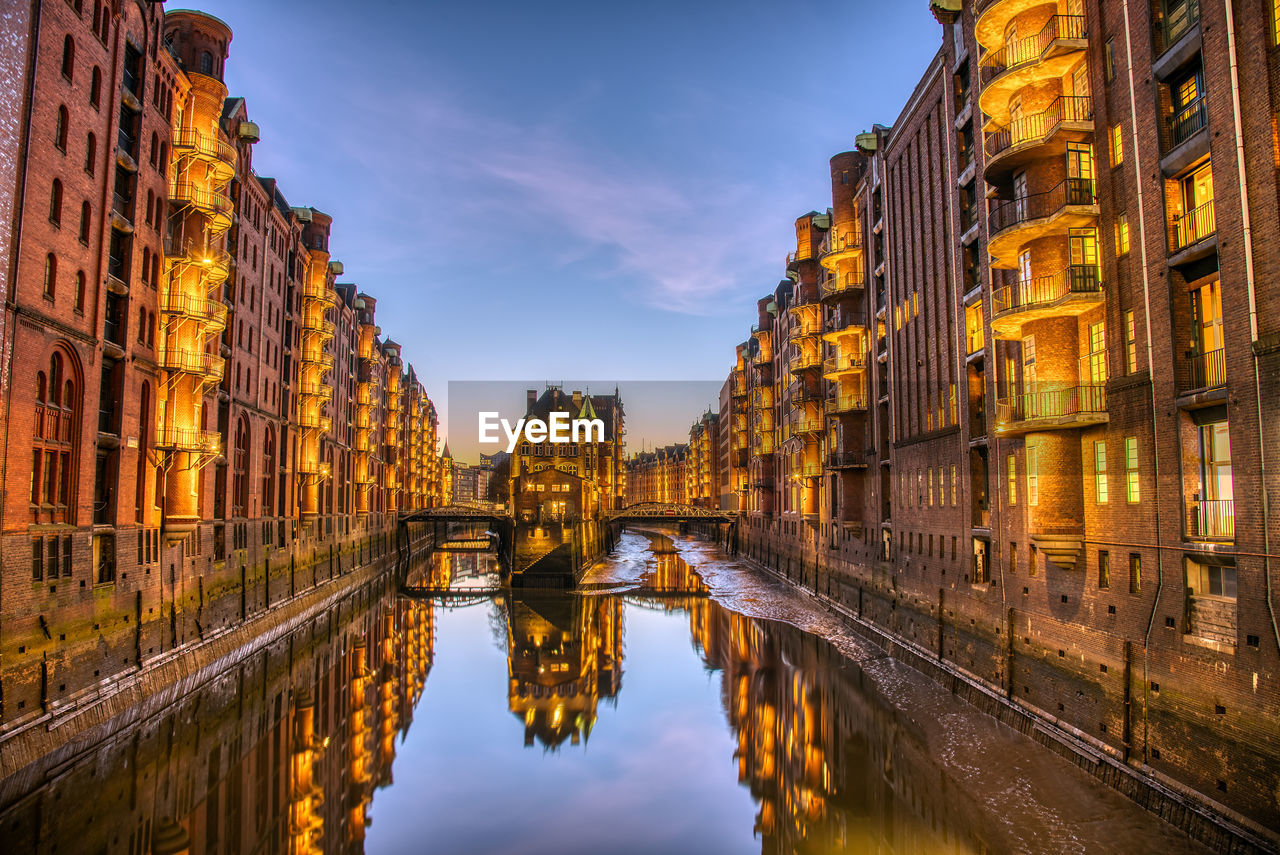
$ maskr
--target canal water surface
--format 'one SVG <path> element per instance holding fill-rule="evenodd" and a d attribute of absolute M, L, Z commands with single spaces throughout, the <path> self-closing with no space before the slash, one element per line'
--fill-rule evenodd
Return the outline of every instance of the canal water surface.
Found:
<path fill-rule="evenodd" d="M 9 852 L 660 853 L 1201 852 L 1197 844 L 1045 749 L 963 703 L 933 682 L 846 631 L 837 618 L 786 586 L 694 540 L 628 532 L 614 556 L 593 570 L 580 593 L 499 592 L 491 556 L 472 552 L 439 553 L 408 571 L 363 589 L 271 645 L 247 652 L 183 699 L 109 727 L 97 744 L 49 758 L 0 784 L 0 851 Z"/>

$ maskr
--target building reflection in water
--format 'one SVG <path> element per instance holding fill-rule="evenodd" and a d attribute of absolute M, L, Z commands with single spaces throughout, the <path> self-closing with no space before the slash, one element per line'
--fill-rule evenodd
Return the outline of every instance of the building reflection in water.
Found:
<path fill-rule="evenodd" d="M 0 785 L 0 827 L 5 851 L 362 853 L 375 790 L 392 785 L 398 738 L 407 732 L 433 662 L 435 608 L 431 600 L 398 597 L 395 582 L 384 580 L 358 590 L 288 635 L 245 657 L 179 702 L 118 732 L 99 748 L 71 762 L 55 757 Z M 524 724 L 524 744 L 550 750 L 589 739 L 601 699 L 616 703 L 622 687 L 625 612 L 639 607 L 685 617 L 702 665 L 719 675 L 723 712 L 737 744 L 729 763 L 758 806 L 754 829 L 765 853 L 876 849 L 896 852 L 977 851 L 990 826 L 982 800 L 947 783 L 919 722 L 895 709 L 832 644 L 787 625 L 745 618 L 707 598 L 705 585 L 677 553 L 657 554 L 638 591 L 621 596 L 525 592 L 503 603 L 507 631 L 508 709 Z M 421 818 L 389 815 L 382 822 L 413 823 Z M 735 776 L 725 769 L 726 799 Z M 653 746 L 633 744 L 624 750 L 648 752 Z M 437 697 L 433 704 L 458 703 L 457 698 Z"/>

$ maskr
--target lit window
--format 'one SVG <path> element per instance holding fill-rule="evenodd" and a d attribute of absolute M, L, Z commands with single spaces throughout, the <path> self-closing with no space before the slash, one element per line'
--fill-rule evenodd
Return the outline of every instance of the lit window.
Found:
<path fill-rule="evenodd" d="M 1098 553 L 1098 585 L 1099 589 L 1104 589 L 1109 588 L 1110 565 L 1109 556 L 1109 552 L 1101 549 Z"/>
<path fill-rule="evenodd" d="M 1136 373 L 1138 369 L 1135 312 L 1131 310 L 1125 312 L 1126 346 L 1127 371 L 1131 374 Z"/>
<path fill-rule="evenodd" d="M 1130 593 L 1140 593 L 1141 587 L 1141 555 L 1137 553 L 1131 553 L 1129 557 L 1130 583 Z"/>
<path fill-rule="evenodd" d="M 1108 501 L 1107 459 L 1105 442 L 1097 440 L 1094 444 L 1095 492 L 1096 503 L 1105 505 Z"/>
<path fill-rule="evenodd" d="M 1129 225 L 1127 219 L 1127 214 L 1122 213 L 1117 216 L 1116 225 L 1116 240 L 1117 254 L 1122 255 L 1127 254 L 1130 249 L 1130 236 Z"/>
<path fill-rule="evenodd" d="M 1011 454 L 1007 456 L 1007 470 L 1008 490 L 1009 496 L 1008 503 L 1012 505 L 1016 504 L 1016 486 L 1017 482 L 1016 471 L 1016 457 Z"/>
<path fill-rule="evenodd" d="M 958 472 L 956 464 L 951 464 L 951 503 L 954 507 L 957 503 L 957 498 Z M 954 551 L 954 537 L 953 539 L 953 553 Z"/>
<path fill-rule="evenodd" d="M 1033 506 L 1038 505 L 1038 448 L 1034 445 L 1027 445 L 1026 449 L 1027 477 L 1027 504 Z"/>
<path fill-rule="evenodd" d="M 1121 124 L 1111 125 L 1110 134 L 1111 160 L 1113 167 L 1122 163 L 1123 159 L 1123 141 L 1121 128 Z"/>
<path fill-rule="evenodd" d="M 1125 437 L 1126 470 L 1126 498 L 1129 503 L 1135 503 L 1139 501 L 1138 457 L 1136 437 Z"/>

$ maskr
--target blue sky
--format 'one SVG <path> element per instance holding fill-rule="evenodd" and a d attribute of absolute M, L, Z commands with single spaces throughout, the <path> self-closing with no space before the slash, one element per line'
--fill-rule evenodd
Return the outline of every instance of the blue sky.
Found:
<path fill-rule="evenodd" d="M 722 379 L 753 318 L 755 300 L 776 285 L 794 240 L 793 218 L 830 205 L 827 160 L 875 122 L 892 123 L 940 43 L 941 33 L 924 0 L 902 3 L 733 0 L 628 3 L 369 0 L 363 3 L 290 0 L 208 0 L 197 7 L 225 20 L 235 32 L 225 77 L 232 94 L 244 97 L 263 134 L 253 154 L 257 174 L 276 177 L 291 204 L 315 206 L 335 216 L 331 248 L 350 280 L 378 298 L 379 323 L 403 348 L 434 397 L 444 399 L 447 381 L 588 375 L 624 379 Z"/>

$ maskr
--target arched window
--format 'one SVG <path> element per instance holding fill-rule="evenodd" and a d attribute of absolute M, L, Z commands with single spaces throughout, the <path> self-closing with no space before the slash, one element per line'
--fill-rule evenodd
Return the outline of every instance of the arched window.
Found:
<path fill-rule="evenodd" d="M 139 307 L 139 318 L 137 326 L 137 340 L 139 344 L 145 343 L 147 313 L 145 307 Z"/>
<path fill-rule="evenodd" d="M 82 203 L 79 233 L 79 238 L 81 242 L 87 245 L 90 239 L 91 217 L 91 207 L 90 202 L 86 200 Z"/>
<path fill-rule="evenodd" d="M 59 226 L 61 225 L 61 215 L 63 192 L 62 182 L 55 178 L 52 183 L 50 201 L 49 218 L 52 223 Z"/>
<path fill-rule="evenodd" d="M 99 37 L 104 43 L 108 40 L 109 34 L 111 10 L 110 3 L 105 3 L 102 8 L 99 29 L 98 28 Z"/>
<path fill-rule="evenodd" d="M 235 437 L 235 446 L 233 460 L 233 517 L 247 517 L 248 483 L 248 466 L 250 435 L 250 429 L 246 418 L 242 416 L 237 423 Z"/>
<path fill-rule="evenodd" d="M 200 73 L 207 75 L 213 75 L 213 58 L 210 52 L 206 51 L 202 51 L 199 62 L 200 68 Z"/>
<path fill-rule="evenodd" d="M 146 494 L 147 461 L 149 456 L 150 433 L 152 420 L 150 398 L 150 387 L 148 382 L 144 381 L 141 388 L 139 422 L 137 465 L 135 493 L 135 520 L 139 525 L 145 522 L 144 513 Z"/>
<path fill-rule="evenodd" d="M 56 285 L 57 269 L 57 258 L 53 253 L 49 253 L 46 258 L 46 262 L 44 280 L 44 297 L 50 300 L 54 299 Z"/>
<path fill-rule="evenodd" d="M 69 112 L 65 105 L 60 105 L 58 110 L 55 133 L 55 146 L 61 151 L 65 153 L 67 146 L 67 140 L 69 121 Z"/>
<path fill-rule="evenodd" d="M 275 433 L 273 427 L 268 426 L 264 440 L 263 453 L 262 488 L 263 516 L 274 516 L 275 498 L 276 462 Z"/>
<path fill-rule="evenodd" d="M 66 79 L 71 80 L 73 76 L 75 57 L 75 43 L 72 36 L 69 34 L 64 37 L 64 45 L 62 59 L 62 74 Z"/>
<path fill-rule="evenodd" d="M 100 22 L 102 11 L 102 7 L 101 0 L 95 0 L 94 6 L 93 17 L 91 24 L 91 28 L 94 34 L 98 35 L 100 31 Z"/>
<path fill-rule="evenodd" d="M 87 135 L 86 150 L 86 154 L 84 168 L 87 174 L 94 176 L 96 169 L 97 143 L 95 134 L 91 132 Z"/>
<path fill-rule="evenodd" d="M 154 344 L 156 329 L 156 317 L 153 311 L 148 313 L 147 334 L 147 346 L 150 348 L 154 348 Z"/>
<path fill-rule="evenodd" d="M 146 205 L 144 214 L 145 214 L 144 218 L 147 225 L 152 225 L 154 222 L 153 216 L 154 194 L 152 190 L 148 189 Z"/>
<path fill-rule="evenodd" d="M 98 110 L 100 103 L 102 76 L 101 69 L 95 65 L 92 70 L 89 102 L 92 107 Z"/>
<path fill-rule="evenodd" d="M 144 247 L 143 251 L 141 277 L 144 284 L 150 284 L 150 262 L 151 252 L 149 247 Z"/>
<path fill-rule="evenodd" d="M 74 508 L 71 501 L 71 485 L 79 482 L 75 474 L 76 458 L 72 441 L 77 432 L 80 412 L 80 391 L 78 379 L 58 349 L 51 356 L 47 375 L 40 371 L 36 378 L 36 416 L 33 432 L 31 499 L 33 520 L 46 523 L 74 522 Z"/>
<path fill-rule="evenodd" d="M 78 270 L 76 276 L 76 285 L 73 308 L 77 311 L 83 312 L 84 306 L 86 286 L 86 276 L 83 270 Z"/>
<path fill-rule="evenodd" d="M 159 143 L 159 139 L 157 134 L 153 131 L 150 141 L 150 152 L 149 156 L 150 160 L 150 164 L 154 167 L 158 167 Z"/>

